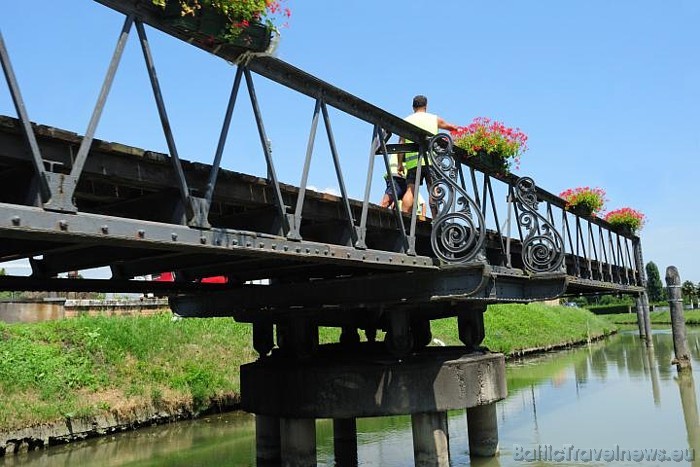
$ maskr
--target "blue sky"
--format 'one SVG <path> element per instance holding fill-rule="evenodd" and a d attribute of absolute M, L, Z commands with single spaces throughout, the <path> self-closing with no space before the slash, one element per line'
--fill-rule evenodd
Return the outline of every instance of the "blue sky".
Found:
<path fill-rule="evenodd" d="M 540 186 L 556 194 L 570 187 L 589 185 L 606 189 L 609 209 L 627 206 L 643 211 L 649 219 L 642 233 L 645 261 L 655 261 L 663 277 L 666 266 L 677 265 L 683 280 L 700 281 L 696 178 L 700 172 L 700 3 L 695 0 L 478 1 L 456 0 L 433 1 L 363 0 L 350 1 L 286 0 L 292 11 L 289 28 L 283 29 L 278 57 L 398 116 L 408 115 L 412 96 L 419 93 L 429 96 L 429 109 L 451 122 L 466 125 L 476 116 L 489 116 L 528 133 L 530 150 L 524 154 L 518 174 L 532 176 Z M 0 24 L 32 120 L 84 134 L 124 17 L 91 0 L 5 1 Z M 152 49 L 181 158 L 211 161 L 236 67 L 149 28 Z M 96 137 L 163 152 L 167 152 L 135 31 L 133 31 Z M 283 181 L 298 186 L 314 102 L 259 77 L 256 84 L 279 175 Z M 371 127 L 333 111 L 331 118 L 350 194 L 359 198 L 363 191 Z M 264 175 L 264 165 L 247 100 L 239 100 L 223 165 L 231 170 Z M 309 184 L 322 189 L 338 189 L 323 132 L 319 132 Z M 0 83 L 0 114 L 15 115 L 4 81 Z M 380 198 L 381 172 L 376 171 L 373 200 Z"/>

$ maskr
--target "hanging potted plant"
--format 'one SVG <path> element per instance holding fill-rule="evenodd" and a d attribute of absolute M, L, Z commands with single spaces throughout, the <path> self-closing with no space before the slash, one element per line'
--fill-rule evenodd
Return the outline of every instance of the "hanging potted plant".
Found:
<path fill-rule="evenodd" d="M 584 217 L 594 217 L 603 210 L 605 202 L 605 192 L 602 188 L 578 187 L 565 190 L 558 196 L 566 201 L 565 209 L 569 210 L 574 213 Z"/>
<path fill-rule="evenodd" d="M 461 148 L 471 157 L 478 158 L 481 164 L 490 170 L 500 173 L 508 173 L 513 165 L 518 169 L 521 155 L 527 150 L 527 135 L 517 128 L 509 128 L 502 123 L 485 117 L 477 117 L 469 126 L 461 127 L 451 133 L 456 146 Z"/>
<path fill-rule="evenodd" d="M 197 40 L 211 44 L 231 44 L 255 52 L 264 52 L 270 47 L 273 35 L 280 33 L 275 22 L 281 19 L 290 17 L 291 11 L 282 5 L 283 0 L 150 0 L 155 5 L 160 7 L 164 21 L 172 27 L 187 33 Z"/>
<path fill-rule="evenodd" d="M 612 210 L 606 214 L 604 219 L 623 234 L 629 235 L 636 234 L 643 226 L 646 220 L 644 214 L 628 207 Z"/>

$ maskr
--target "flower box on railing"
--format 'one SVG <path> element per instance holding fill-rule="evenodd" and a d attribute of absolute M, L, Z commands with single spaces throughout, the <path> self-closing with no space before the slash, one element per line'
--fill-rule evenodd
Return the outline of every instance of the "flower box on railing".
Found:
<path fill-rule="evenodd" d="M 243 20 L 237 21 L 221 11 L 209 6 L 202 6 L 198 8 L 190 9 L 185 8 L 180 0 L 166 0 L 164 8 L 159 9 L 161 19 L 164 24 L 187 34 L 197 41 L 211 45 L 220 44 L 228 44 L 253 52 L 265 52 L 270 48 L 274 31 L 272 27 L 258 22 Z"/>
<path fill-rule="evenodd" d="M 558 195 L 567 202 L 565 209 L 581 217 L 592 217 L 604 209 L 605 203 L 605 191 L 600 188 L 591 188 L 587 186 L 568 189 Z"/>
<path fill-rule="evenodd" d="M 605 216 L 605 220 L 620 233 L 627 236 L 636 235 L 639 230 L 643 227 L 645 220 L 645 216 L 640 212 L 627 207 L 618 209 L 608 212 Z"/>
<path fill-rule="evenodd" d="M 527 137 L 521 130 L 507 127 L 502 123 L 485 117 L 474 118 L 471 124 L 465 127 L 459 127 L 452 132 L 454 144 L 465 151 L 469 157 L 475 159 L 478 167 L 490 173 L 505 174 L 509 173 L 512 164 L 518 165 L 521 154 L 527 150 Z"/>

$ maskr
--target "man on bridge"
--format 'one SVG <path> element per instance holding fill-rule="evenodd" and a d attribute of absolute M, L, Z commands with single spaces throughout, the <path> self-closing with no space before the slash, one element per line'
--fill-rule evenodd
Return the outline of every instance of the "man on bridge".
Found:
<path fill-rule="evenodd" d="M 418 95 L 413 98 L 413 113 L 405 118 L 406 121 L 434 135 L 437 134 L 439 129 L 444 129 L 450 131 L 457 130 L 457 126 L 447 122 L 438 116 L 427 112 L 427 97 L 422 95 Z M 406 173 L 406 180 L 407 186 L 406 191 L 402 199 L 402 211 L 406 213 L 411 212 L 416 194 L 416 178 L 418 161 L 420 156 L 418 152 L 411 153 L 398 153 L 398 171 L 400 175 Z M 429 194 L 433 184 L 431 173 L 425 161 L 421 161 L 422 166 L 421 173 L 421 180 L 417 182 L 419 186 L 423 179 L 425 179 Z M 436 213 L 436 207 L 430 199 L 431 215 L 434 217 Z M 399 144 L 412 142 L 402 137 L 399 140 Z"/>

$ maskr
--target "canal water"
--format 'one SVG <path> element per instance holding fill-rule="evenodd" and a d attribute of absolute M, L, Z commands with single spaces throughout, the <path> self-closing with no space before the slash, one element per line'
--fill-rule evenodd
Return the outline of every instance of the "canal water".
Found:
<path fill-rule="evenodd" d="M 700 428 L 698 420 L 698 389 L 700 385 L 700 331 L 689 329 L 688 336 L 694 367 L 693 374 L 680 378 L 672 365 L 673 347 L 670 332 L 658 330 L 653 334 L 654 350 L 649 353 L 634 332 L 623 332 L 605 341 L 572 350 L 548 354 L 507 364 L 509 396 L 497 406 L 501 452 L 497 458 L 470 461 L 475 466 L 521 466 L 565 463 L 569 465 L 700 465 L 691 459 L 693 451 L 700 454 Z M 253 417 L 245 414 L 235 413 L 156 427 L 0 459 L 0 466 L 28 465 L 37 466 L 255 466 Z M 359 464 L 365 466 L 413 466 L 410 417 L 358 420 Z M 464 411 L 455 411 L 449 416 L 450 447 L 452 466 L 470 465 Z M 319 465 L 334 466 L 331 421 L 317 421 Z"/>

